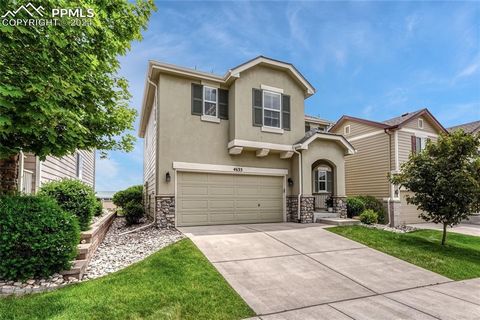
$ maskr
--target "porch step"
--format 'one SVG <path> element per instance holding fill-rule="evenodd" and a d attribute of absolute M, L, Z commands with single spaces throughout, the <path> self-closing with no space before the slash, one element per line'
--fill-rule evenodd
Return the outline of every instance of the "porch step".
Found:
<path fill-rule="evenodd" d="M 344 226 L 352 225 L 356 225 L 360 224 L 360 221 L 355 219 L 343 218 L 320 218 L 315 220 L 317 221 L 315 222 L 320 223 L 333 225 Z"/>
<path fill-rule="evenodd" d="M 339 213 L 334 212 L 322 211 L 318 211 L 318 210 L 314 212 L 314 221 L 315 221 L 320 218 L 338 218 L 340 217 Z"/>

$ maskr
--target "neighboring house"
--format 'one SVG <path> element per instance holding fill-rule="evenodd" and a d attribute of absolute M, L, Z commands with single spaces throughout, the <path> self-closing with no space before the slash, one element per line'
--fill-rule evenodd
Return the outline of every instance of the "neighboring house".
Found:
<path fill-rule="evenodd" d="M 346 212 L 344 174 L 344 155 L 354 154 L 354 149 L 343 136 L 314 130 L 305 133 L 304 100 L 314 94 L 315 90 L 299 71 L 291 64 L 260 56 L 231 69 L 223 76 L 216 75 L 182 67 L 153 61 L 148 64 L 140 122 L 139 136 L 144 138 L 144 182 L 147 211 L 163 226 L 180 226 L 291 221 L 312 222 L 315 203 L 314 193 L 319 192 L 333 195 L 335 211 L 343 216 Z M 318 203 L 316 207 L 324 207 L 324 203 Z"/>
<path fill-rule="evenodd" d="M 343 115 L 330 130 L 331 132 L 344 135 L 357 151 L 355 155 L 346 158 L 346 192 L 347 196 L 362 195 L 372 195 L 384 202 L 388 210 L 390 223 L 394 225 L 422 222 L 424 221 L 418 217 L 419 213 L 415 205 L 407 204 L 406 197 L 410 192 L 388 182 L 388 173 L 393 174 L 400 171 L 402 163 L 407 161 L 411 152 L 419 152 L 424 149 L 428 140 L 436 141 L 439 134 L 448 132 L 426 108 L 417 111 L 403 114 L 398 117 L 381 122 L 372 121 Z"/>
<path fill-rule="evenodd" d="M 116 192 L 117 191 L 97 191 L 95 194 L 97 199 L 101 199 L 100 200 L 104 209 L 109 209 L 113 210 L 117 208 L 113 202 L 113 197 Z"/>
<path fill-rule="evenodd" d="M 47 182 L 64 178 L 68 178 L 79 179 L 94 189 L 95 175 L 95 151 L 78 151 L 71 155 L 65 156 L 60 158 L 51 156 L 47 156 L 45 160 L 41 162 L 39 158 L 32 154 L 20 154 L 19 169 L 20 174 L 19 185 L 19 190 L 27 194 L 35 193 L 42 184 Z"/>
<path fill-rule="evenodd" d="M 308 115 L 305 115 L 305 132 L 307 132 L 313 129 L 317 129 L 319 131 L 323 132 L 327 132 L 334 124 L 334 122 L 317 117 Z"/>
<path fill-rule="evenodd" d="M 476 121 L 454 126 L 446 129 L 450 132 L 461 129 L 466 133 L 475 134 L 479 134 L 480 132 L 480 120 Z"/>

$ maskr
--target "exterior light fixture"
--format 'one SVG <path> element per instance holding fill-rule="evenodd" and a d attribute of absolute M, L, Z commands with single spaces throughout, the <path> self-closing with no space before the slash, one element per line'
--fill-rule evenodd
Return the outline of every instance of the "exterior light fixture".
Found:
<path fill-rule="evenodd" d="M 295 184 L 294 183 L 292 179 L 293 178 L 288 178 L 288 183 L 289 187 L 291 187 Z"/>
<path fill-rule="evenodd" d="M 169 172 L 167 172 L 165 178 L 165 180 L 168 184 L 171 180 L 171 177 Z"/>

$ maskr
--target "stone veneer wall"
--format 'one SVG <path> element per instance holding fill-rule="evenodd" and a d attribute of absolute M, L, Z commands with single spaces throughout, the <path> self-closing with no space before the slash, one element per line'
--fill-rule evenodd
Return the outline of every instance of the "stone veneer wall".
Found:
<path fill-rule="evenodd" d="M 300 200 L 300 223 L 313 223 L 314 217 L 314 197 L 312 196 L 302 196 Z"/>
<path fill-rule="evenodd" d="M 298 196 L 287 196 L 286 199 L 286 221 L 289 222 L 298 222 L 297 214 Z"/>
<path fill-rule="evenodd" d="M 333 200 L 333 211 L 340 214 L 340 218 L 347 218 L 347 208 L 346 197 L 334 196 L 332 196 Z"/>
<path fill-rule="evenodd" d="M 175 228 L 175 196 L 156 196 L 156 209 L 155 207 L 157 218 L 157 226 L 164 228 Z"/>
<path fill-rule="evenodd" d="M 11 191 L 16 191 L 18 187 L 18 155 L 13 157 L 5 159 L 0 159 L 0 190 Z"/>

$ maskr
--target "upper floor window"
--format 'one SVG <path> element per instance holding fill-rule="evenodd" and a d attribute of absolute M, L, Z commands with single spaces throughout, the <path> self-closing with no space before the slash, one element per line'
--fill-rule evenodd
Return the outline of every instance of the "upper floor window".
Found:
<path fill-rule="evenodd" d="M 203 115 L 217 117 L 217 89 L 215 88 L 204 86 L 204 90 L 203 111 Z"/>
<path fill-rule="evenodd" d="M 418 128 L 423 129 L 424 125 L 424 123 L 423 119 L 419 118 L 418 121 Z"/>
<path fill-rule="evenodd" d="M 202 116 L 202 121 L 205 115 L 206 120 L 211 121 L 211 119 L 218 123 L 222 119 L 228 120 L 228 96 L 229 98 L 228 90 L 192 83 L 192 97 L 191 114 Z"/>
<path fill-rule="evenodd" d="M 344 134 L 346 135 L 350 134 L 351 130 L 350 125 L 348 125 L 344 127 Z"/>
<path fill-rule="evenodd" d="M 428 138 L 424 137 L 412 136 L 411 139 L 411 148 L 413 153 L 418 154 L 425 149 L 426 145 L 429 140 Z"/>
<path fill-rule="evenodd" d="M 81 153 L 77 152 L 76 157 L 76 175 L 78 179 L 82 179 L 83 175 L 83 157 Z"/>
<path fill-rule="evenodd" d="M 280 128 L 281 120 L 281 94 L 267 91 L 263 91 L 263 125 L 270 127 Z"/>

